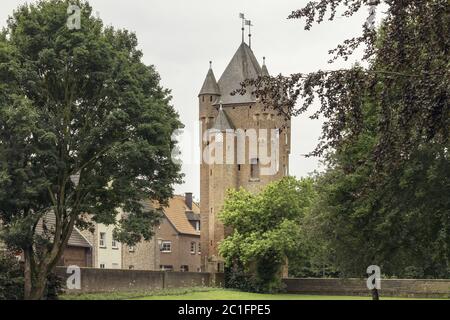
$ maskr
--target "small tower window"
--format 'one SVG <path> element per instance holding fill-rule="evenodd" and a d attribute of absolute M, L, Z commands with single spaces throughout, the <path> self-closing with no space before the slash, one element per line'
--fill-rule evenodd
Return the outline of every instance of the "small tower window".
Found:
<path fill-rule="evenodd" d="M 202 96 L 202 102 L 204 102 L 205 98 L 204 100 L 204 96 Z"/>
<path fill-rule="evenodd" d="M 252 158 L 251 161 L 251 166 L 250 171 L 251 179 L 254 180 L 258 180 L 260 175 L 259 168 L 259 159 L 257 158 Z"/>
<path fill-rule="evenodd" d="M 213 100 L 213 96 L 210 96 L 210 102 L 214 101 Z"/>

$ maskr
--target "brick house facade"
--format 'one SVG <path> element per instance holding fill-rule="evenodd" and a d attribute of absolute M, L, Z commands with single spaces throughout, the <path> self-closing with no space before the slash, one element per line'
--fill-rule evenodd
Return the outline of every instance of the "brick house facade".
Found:
<path fill-rule="evenodd" d="M 122 264 L 124 269 L 147 270 L 156 270 L 179 271 L 196 272 L 200 271 L 200 223 L 199 206 L 192 201 L 192 194 L 188 193 L 184 196 L 177 195 L 170 199 L 167 207 L 163 208 L 164 215 L 159 226 L 155 227 L 155 236 L 149 241 L 143 241 L 132 247 L 125 245 L 122 246 Z M 155 204 L 147 203 L 147 207 Z"/>

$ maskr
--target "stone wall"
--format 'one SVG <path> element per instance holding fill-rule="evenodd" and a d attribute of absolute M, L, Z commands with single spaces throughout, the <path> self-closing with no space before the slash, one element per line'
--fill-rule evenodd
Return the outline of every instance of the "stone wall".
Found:
<path fill-rule="evenodd" d="M 370 292 L 367 288 L 365 279 L 284 279 L 288 293 L 328 295 L 360 295 L 369 296 Z M 444 280 L 393 279 L 382 279 L 381 284 L 380 296 L 416 297 L 445 298 L 450 298 L 450 279 Z"/>
<path fill-rule="evenodd" d="M 81 268 L 81 290 L 67 290 L 66 293 L 87 293 L 120 291 L 124 292 L 139 291 L 147 291 L 188 287 L 224 287 L 224 273 L 165 272 L 158 271 L 124 270 Z M 300 279 L 290 278 L 283 279 L 288 293 L 316 295 L 349 295 L 371 296 L 367 288 L 365 279 Z M 450 279 L 444 280 L 416 280 L 387 279 L 381 281 L 380 297 L 387 296 L 426 298 L 450 298 Z M 68 275 L 65 267 L 57 267 L 56 271 L 65 284 Z"/>
<path fill-rule="evenodd" d="M 144 271 L 140 270 L 125 270 L 105 269 L 81 268 L 81 290 L 66 290 L 67 293 L 84 293 L 107 292 L 120 291 L 124 292 L 141 291 L 148 291 L 173 288 L 208 286 L 223 286 L 222 276 L 206 273 L 178 272 Z M 64 288 L 67 279 L 70 275 L 66 273 L 67 268 L 61 267 L 57 267 L 56 272 L 63 280 Z"/>

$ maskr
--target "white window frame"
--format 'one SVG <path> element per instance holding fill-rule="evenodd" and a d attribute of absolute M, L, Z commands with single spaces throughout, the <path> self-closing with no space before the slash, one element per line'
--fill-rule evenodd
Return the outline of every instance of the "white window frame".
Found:
<path fill-rule="evenodd" d="M 172 242 L 170 241 L 162 241 L 161 243 L 161 247 L 160 251 L 163 253 L 171 253 L 172 251 Z M 169 245 L 169 249 L 164 249 L 164 246 L 168 244 Z"/>
<path fill-rule="evenodd" d="M 112 237 L 112 241 L 111 245 L 112 243 L 112 247 L 113 249 L 117 249 L 119 248 L 117 240 L 113 237 L 115 236 Z"/>
<path fill-rule="evenodd" d="M 189 266 L 187 265 L 181 265 L 180 270 L 182 272 L 189 272 Z M 188 268 L 186 269 L 182 267 L 184 267 Z"/>
<path fill-rule="evenodd" d="M 161 265 L 160 270 L 161 271 L 171 271 L 175 270 L 173 268 L 173 266 L 169 265 Z M 165 268 L 165 267 L 169 267 L 170 268 Z"/>
<path fill-rule="evenodd" d="M 100 248 L 104 248 L 108 247 L 106 245 L 106 232 L 100 232 L 99 235 L 99 246 Z M 103 235 L 104 237 L 101 236 Z"/>
<path fill-rule="evenodd" d="M 196 242 L 192 241 L 190 244 L 190 252 L 191 254 L 195 254 L 196 252 L 196 246 L 197 248 Z"/>
<path fill-rule="evenodd" d="M 99 265 L 100 270 L 101 269 L 106 269 L 106 264 L 102 263 Z"/>
<path fill-rule="evenodd" d="M 197 252 L 200 256 L 201 252 L 201 242 L 198 242 L 197 247 L 198 248 Z"/>
<path fill-rule="evenodd" d="M 196 221 L 195 224 L 195 228 L 198 233 L 200 230 L 200 221 Z"/>

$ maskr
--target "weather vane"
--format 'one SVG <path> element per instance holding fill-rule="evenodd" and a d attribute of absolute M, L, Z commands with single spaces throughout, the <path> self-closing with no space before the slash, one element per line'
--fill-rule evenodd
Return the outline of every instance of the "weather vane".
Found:
<path fill-rule="evenodd" d="M 242 29 L 241 27 L 242 33 L 242 42 L 244 42 L 245 25 L 245 14 L 243 13 L 239 13 L 239 18 L 242 19 Z"/>
<path fill-rule="evenodd" d="M 251 28 L 253 25 L 251 22 L 251 20 L 245 20 L 245 25 L 249 26 L 249 46 L 251 49 L 251 39 L 252 35 L 251 32 Z"/>

